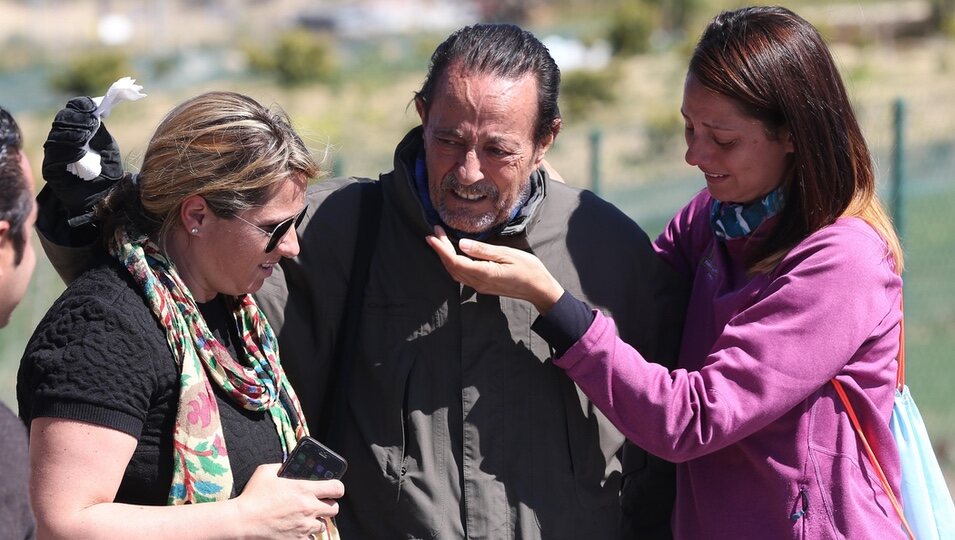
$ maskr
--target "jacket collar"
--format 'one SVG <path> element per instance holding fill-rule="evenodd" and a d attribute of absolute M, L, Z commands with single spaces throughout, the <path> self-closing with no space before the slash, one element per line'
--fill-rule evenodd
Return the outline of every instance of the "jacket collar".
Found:
<path fill-rule="evenodd" d="M 425 234 L 430 234 L 433 230 L 433 225 L 442 223 L 430 203 L 426 189 L 420 189 L 416 178 L 418 170 L 417 163 L 424 159 L 423 128 L 419 126 L 410 131 L 397 146 L 394 157 L 393 181 L 386 181 L 387 174 L 382 176 L 384 191 L 411 225 Z M 531 180 L 533 184 L 531 196 L 510 221 L 479 236 L 481 240 L 490 241 L 498 237 L 512 237 L 527 234 L 538 216 L 546 196 L 547 174 L 542 168 L 533 172 Z M 465 236 L 461 233 L 456 233 L 458 237 Z M 453 230 L 448 233 L 455 237 Z"/>

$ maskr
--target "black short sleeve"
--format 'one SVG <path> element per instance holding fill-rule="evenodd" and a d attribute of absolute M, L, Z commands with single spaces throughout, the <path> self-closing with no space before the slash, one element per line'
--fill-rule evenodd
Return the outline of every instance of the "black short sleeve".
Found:
<path fill-rule="evenodd" d="M 56 417 L 83 421 L 123 431 L 138 439 L 152 404 L 164 396 L 159 395 L 176 377 L 176 369 L 163 333 L 158 331 L 158 324 L 126 273 L 116 265 L 106 264 L 83 275 L 69 287 L 41 321 L 27 346 L 20 368 L 17 393 L 21 415 L 28 423 L 36 417 Z"/>
<path fill-rule="evenodd" d="M 20 366 L 17 393 L 21 415 L 27 423 L 38 417 L 52 417 L 84 421 L 118 430 L 137 438 L 138 442 L 117 492 L 116 501 L 134 504 L 164 505 L 172 479 L 173 461 L 173 439 L 179 395 L 179 369 L 166 341 L 165 332 L 156 319 L 129 274 L 113 260 L 107 260 L 74 281 L 39 324 L 28 345 Z M 257 465 L 282 461 L 282 448 L 268 412 L 246 410 L 221 390 L 215 391 L 234 480 L 234 494 L 240 493 Z M 200 308 L 214 334 L 234 356 L 238 338 L 231 316 L 218 300 Z"/>

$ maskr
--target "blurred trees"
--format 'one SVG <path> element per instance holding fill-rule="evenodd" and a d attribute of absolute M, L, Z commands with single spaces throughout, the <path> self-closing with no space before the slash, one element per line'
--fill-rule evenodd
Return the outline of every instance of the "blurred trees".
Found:
<path fill-rule="evenodd" d="M 704 0 L 638 0 L 618 2 L 614 8 L 607 34 L 607 39 L 616 55 L 626 57 L 651 51 L 655 40 L 670 43 L 678 42 L 686 35 L 690 27 L 706 6 Z"/>
<path fill-rule="evenodd" d="M 523 24 L 527 22 L 532 12 L 542 4 L 542 0 L 476 0 L 476 5 L 481 18 L 486 22 L 505 22 L 519 24 Z"/>
<path fill-rule="evenodd" d="M 294 30 L 282 33 L 272 47 L 263 49 L 258 45 L 248 45 L 244 48 L 250 69 L 257 72 L 273 74 L 280 85 L 287 86 L 294 86 L 312 82 L 329 82 L 335 79 L 337 68 L 331 41 L 323 35 L 305 30 Z"/>
<path fill-rule="evenodd" d="M 933 17 L 936 28 L 944 34 L 955 38 L 955 0 L 932 0 Z"/>
<path fill-rule="evenodd" d="M 607 35 L 607 39 L 615 56 L 632 56 L 650 51 L 650 44 L 652 33 L 659 27 L 659 11 L 645 2 L 623 2 L 615 9 Z"/>
<path fill-rule="evenodd" d="M 111 49 L 102 49 L 77 55 L 54 72 L 50 80 L 52 87 L 59 92 L 73 96 L 94 96 L 103 95 L 112 83 L 124 76 L 134 76 L 129 58 L 122 51 Z"/>
<path fill-rule="evenodd" d="M 562 115 L 571 119 L 582 117 L 595 106 L 612 103 L 616 97 L 616 92 L 615 88 L 619 78 L 618 70 L 611 68 L 597 71 L 585 70 L 573 70 L 562 75 L 560 94 L 560 106 Z"/>

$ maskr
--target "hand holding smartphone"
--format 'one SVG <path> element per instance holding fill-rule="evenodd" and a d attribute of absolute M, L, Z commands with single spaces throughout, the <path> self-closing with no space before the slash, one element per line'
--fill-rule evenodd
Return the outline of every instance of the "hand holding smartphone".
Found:
<path fill-rule="evenodd" d="M 293 479 L 320 480 L 341 479 L 347 467 L 347 461 L 339 455 L 309 435 L 301 438 L 278 472 L 278 476 Z"/>

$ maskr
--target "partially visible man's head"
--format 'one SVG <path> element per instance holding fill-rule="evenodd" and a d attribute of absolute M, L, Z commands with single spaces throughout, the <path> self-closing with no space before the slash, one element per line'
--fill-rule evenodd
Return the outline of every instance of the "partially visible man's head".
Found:
<path fill-rule="evenodd" d="M 530 175 L 540 164 L 560 129 L 561 121 L 557 103 L 560 78 L 559 70 L 546 48 L 531 34 L 513 25 L 484 24 L 466 27 L 455 32 L 434 51 L 427 77 L 414 100 L 424 128 L 424 141 L 431 201 L 443 221 L 452 228 L 465 233 L 481 233 L 508 221 L 526 201 L 530 191 Z"/>
<path fill-rule="evenodd" d="M 435 49 L 427 76 L 415 98 L 427 112 L 435 99 L 435 88 L 442 76 L 446 74 L 451 66 L 457 64 L 466 73 L 491 75 L 501 79 L 515 80 L 530 75 L 537 81 L 537 107 L 534 128 L 534 144 L 541 144 L 549 137 L 555 137 L 560 128 L 560 114 L 558 103 L 560 80 L 560 71 L 547 49 L 533 34 L 514 25 L 506 24 L 478 24 L 457 30 Z"/>
<path fill-rule="evenodd" d="M 37 217 L 33 197 L 33 178 L 31 169 L 22 148 L 22 136 L 17 124 L 8 111 L 0 107 L 0 327 L 6 325 L 13 310 L 25 294 L 36 260 L 30 241 L 30 230 Z"/>

